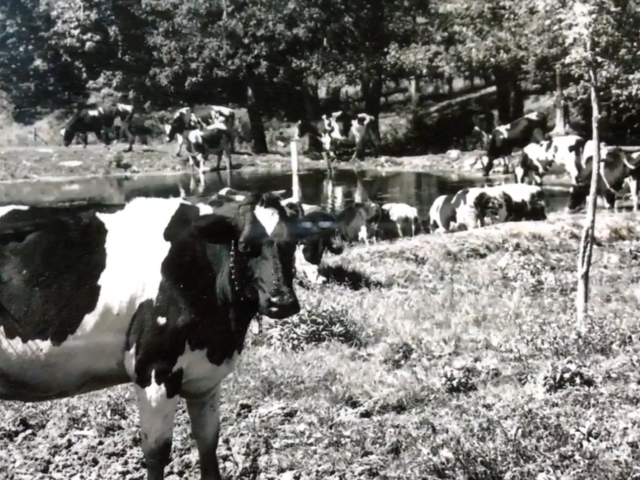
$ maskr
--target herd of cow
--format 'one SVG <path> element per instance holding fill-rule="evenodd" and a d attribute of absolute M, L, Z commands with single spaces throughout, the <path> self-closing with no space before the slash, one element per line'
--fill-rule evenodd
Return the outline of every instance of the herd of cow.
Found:
<path fill-rule="evenodd" d="M 199 455 L 202 480 L 221 480 L 216 453 L 220 424 L 220 388 L 222 380 L 233 371 L 251 320 L 260 315 L 282 320 L 301 311 L 293 280 L 300 269 L 314 281 L 325 250 L 341 255 L 345 244 L 376 238 L 384 221 L 395 223 L 401 237 L 407 222 L 412 236 L 418 226 L 416 208 L 403 204 L 380 205 L 369 201 L 356 202 L 334 212 L 273 193 L 259 194 L 225 189 L 210 197 L 136 198 L 123 205 L 0 206 L 0 399 L 29 402 L 59 399 L 133 382 L 140 412 L 141 437 L 148 480 L 161 480 L 170 458 L 175 412 L 179 398 L 185 399 Z M 552 162 L 562 163 L 573 178 L 571 207 L 577 202 L 588 178 L 594 148 L 575 135 L 546 139 L 538 130 L 541 116 L 532 113 L 487 135 L 487 155 L 481 159 L 487 176 L 497 158 L 510 156 L 516 147 L 523 150 L 515 165 L 519 179 L 529 173 L 538 184 Z M 546 218 L 544 197 L 540 185 L 512 184 L 470 189 L 439 197 L 430 208 L 430 231 L 451 230 L 453 223 L 471 228 L 483 225 L 490 216 L 502 221 Z M 167 136 L 190 147 L 233 144 L 232 111 L 216 115 L 181 108 L 166 126 Z M 125 104 L 80 111 L 62 131 L 66 146 L 76 133 L 92 131 L 101 139 L 102 127 L 113 128 L 116 118 L 128 123 L 132 112 Z M 603 146 L 602 182 L 605 196 L 619 191 L 626 179 L 636 180 L 635 156 L 628 156 L 615 148 Z M 324 132 L 299 121 L 297 137 L 310 133 L 333 136 L 341 114 L 323 117 Z M 357 116 L 347 127 L 361 139 L 370 123 L 367 116 Z M 205 118 L 210 124 L 193 129 L 187 127 Z"/>

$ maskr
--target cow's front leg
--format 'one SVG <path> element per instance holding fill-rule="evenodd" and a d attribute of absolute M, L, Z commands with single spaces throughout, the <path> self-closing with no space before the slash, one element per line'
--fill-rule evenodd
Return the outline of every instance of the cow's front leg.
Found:
<path fill-rule="evenodd" d="M 83 148 L 87 148 L 88 144 L 88 133 L 84 132 L 86 133 L 79 134 L 81 135 L 81 139 L 83 143 Z"/>
<path fill-rule="evenodd" d="M 201 476 L 201 480 L 221 480 L 217 456 L 217 449 L 219 436 L 220 420 L 220 385 L 215 390 L 204 396 L 199 398 L 187 399 L 187 408 L 190 419 L 192 435 L 195 440 L 198 450 L 200 462 Z"/>
<path fill-rule="evenodd" d="M 147 470 L 147 480 L 164 480 L 164 470 L 170 460 L 174 419 L 179 396 L 168 397 L 166 386 L 156 383 L 155 376 L 152 376 L 150 385 L 143 387 L 136 384 L 135 388 L 139 406 L 142 447 Z"/>
<path fill-rule="evenodd" d="M 121 127 L 121 133 L 124 133 L 124 137 L 128 140 L 129 146 L 126 150 L 127 152 L 131 152 L 133 149 L 133 145 L 135 142 L 135 136 L 130 132 L 128 124 L 124 123 Z"/>
<path fill-rule="evenodd" d="M 183 135 L 179 134 L 176 134 L 177 146 L 175 156 L 180 157 L 181 155 L 181 149 L 184 142 L 184 138 Z"/>

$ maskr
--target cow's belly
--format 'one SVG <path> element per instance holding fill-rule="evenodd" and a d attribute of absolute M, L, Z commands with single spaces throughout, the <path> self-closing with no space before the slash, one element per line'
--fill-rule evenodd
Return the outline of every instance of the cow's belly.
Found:
<path fill-rule="evenodd" d="M 14 339 L 7 339 L 3 328 L 0 328 L 0 400 L 40 401 L 64 398 L 105 388 L 128 382 L 129 378 L 124 367 L 124 355 L 127 326 L 123 328 L 97 329 L 72 335 L 59 346 L 53 346 L 49 340 L 32 340 L 24 342 L 18 337 Z"/>

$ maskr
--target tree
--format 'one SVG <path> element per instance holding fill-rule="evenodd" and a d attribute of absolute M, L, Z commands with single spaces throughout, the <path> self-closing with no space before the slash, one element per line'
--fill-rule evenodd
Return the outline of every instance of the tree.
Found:
<path fill-rule="evenodd" d="M 627 22 L 613 0 L 573 0 L 560 12 L 564 20 L 563 24 L 570 53 L 566 62 L 569 67 L 574 69 L 577 76 L 582 72 L 583 86 L 588 88 L 591 102 L 593 141 L 595 145 L 592 163 L 592 174 L 587 202 L 587 213 L 579 250 L 576 307 L 576 318 L 578 329 L 582 332 L 585 328 L 588 311 L 589 279 L 595 228 L 597 195 L 600 167 L 600 137 L 599 124 L 600 118 L 599 75 L 610 76 L 623 73 L 621 67 L 628 59 L 623 57 L 616 48 L 621 42 L 622 38 L 614 32 L 624 31 L 623 24 Z"/>

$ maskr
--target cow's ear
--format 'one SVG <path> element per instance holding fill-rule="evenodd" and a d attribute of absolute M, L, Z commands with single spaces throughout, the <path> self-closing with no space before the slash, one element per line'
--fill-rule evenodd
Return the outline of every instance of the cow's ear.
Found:
<path fill-rule="evenodd" d="M 210 243 L 217 244 L 224 244 L 237 240 L 238 236 L 238 229 L 233 218 L 223 215 L 213 213 L 200 216 L 192 223 L 192 229 L 198 237 L 203 239 Z"/>

